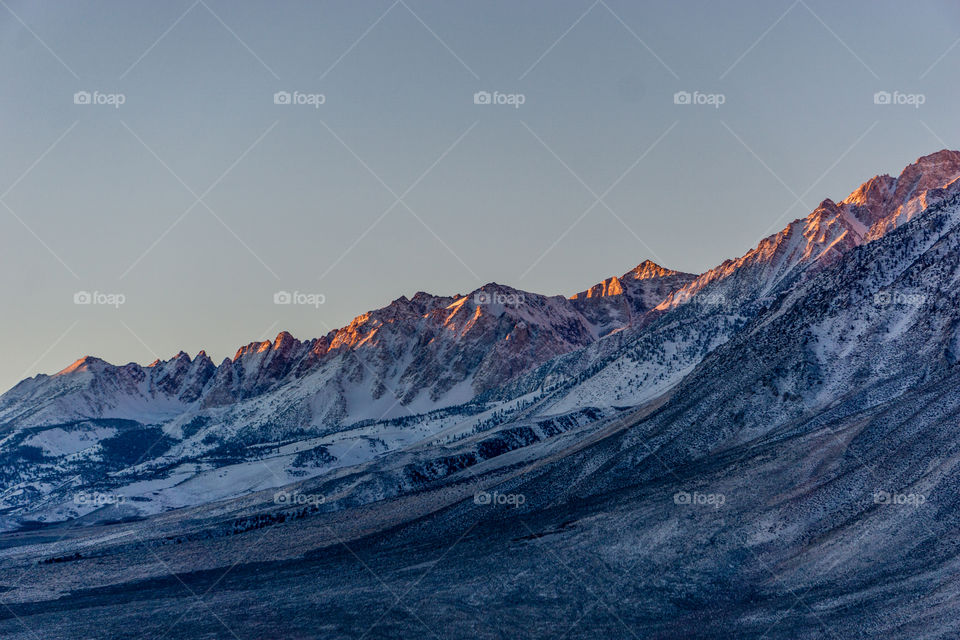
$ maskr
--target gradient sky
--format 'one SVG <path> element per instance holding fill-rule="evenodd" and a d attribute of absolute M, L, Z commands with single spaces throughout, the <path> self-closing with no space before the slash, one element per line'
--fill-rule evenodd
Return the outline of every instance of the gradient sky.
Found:
<path fill-rule="evenodd" d="M 283 328 L 302 338 L 315 337 L 391 300 L 421 290 L 439 294 L 467 293 L 488 280 L 547 294 L 570 294 L 649 259 L 674 269 L 700 272 L 747 250 L 827 197 L 839 200 L 874 173 L 897 173 L 907 162 L 944 147 L 959 148 L 960 3 L 952 2 L 715 2 L 543 1 L 195 2 L 7 2 L 0 9 L 2 154 L 0 158 L 0 278 L 6 346 L 0 366 L 0 387 L 8 388 L 24 376 L 57 371 L 85 353 L 120 364 L 206 350 L 218 361 L 248 342 L 272 337 Z M 323 294 L 323 306 L 274 305 L 273 294 L 281 290 Z M 124 94 L 124 105 L 76 105 L 72 95 L 81 90 Z M 124 294 L 122 307 L 73 304 L 77 291 Z M 673 104 L 675 91 L 724 94 L 723 106 Z M 873 104 L 875 91 L 923 94 L 923 106 Z M 323 106 L 273 104 L 280 90 L 325 95 Z M 524 105 L 475 105 L 476 91 L 524 94 Z"/>

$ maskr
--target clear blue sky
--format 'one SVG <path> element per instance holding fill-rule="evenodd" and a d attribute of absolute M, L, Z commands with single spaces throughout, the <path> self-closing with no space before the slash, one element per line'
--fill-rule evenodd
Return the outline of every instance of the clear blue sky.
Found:
<path fill-rule="evenodd" d="M 441 294 L 465 293 L 490 280 L 548 294 L 570 294 L 649 258 L 670 268 L 699 272 L 742 252 L 826 198 L 840 199 L 873 173 L 896 172 L 915 157 L 958 143 L 960 5 L 954 2 L 629 2 L 624 0 L 439 2 L 422 0 L 352 2 L 8 2 L 0 8 L 2 169 L 0 217 L 2 332 L 8 339 L 0 369 L 0 387 L 8 388 L 25 375 L 55 371 L 87 353 L 121 364 L 205 349 L 218 360 L 248 342 L 288 330 L 302 339 L 321 335 L 366 310 L 420 290 Z M 323 294 L 323 306 L 273 304 L 279 290 Z M 873 104 L 876 91 L 924 94 L 923 106 Z M 123 294 L 123 306 L 73 304 L 77 291 Z M 473 104 L 477 91 L 523 94 L 522 106 Z M 677 91 L 723 94 L 722 106 L 674 104 Z M 124 95 L 121 107 L 73 103 L 77 91 Z M 276 91 L 324 95 L 322 106 L 274 104 Z"/>

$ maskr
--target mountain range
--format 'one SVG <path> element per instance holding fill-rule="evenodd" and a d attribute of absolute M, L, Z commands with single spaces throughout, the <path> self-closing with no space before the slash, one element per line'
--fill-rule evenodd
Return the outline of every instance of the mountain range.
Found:
<path fill-rule="evenodd" d="M 217 610 L 238 615 L 269 590 L 272 609 L 257 606 L 251 624 L 263 634 L 283 619 L 292 636 L 358 636 L 369 627 L 382 637 L 441 630 L 478 636 L 520 627 L 520 637 L 955 637 L 960 614 L 957 413 L 960 403 L 960 152 L 942 150 L 910 163 L 898 176 L 874 176 L 838 203 L 828 199 L 746 253 L 701 274 L 682 273 L 648 262 L 568 297 L 539 295 L 492 282 L 464 295 L 402 297 L 321 337 L 302 341 L 283 331 L 272 341 L 249 343 L 217 366 L 205 353 L 119 367 L 88 355 L 54 375 L 30 377 L 0 397 L 0 541 L 1 628 L 18 638 L 17 619 L 27 617 L 68 638 L 98 623 L 120 632 L 127 621 L 145 619 L 162 632 L 164 613 L 195 591 L 209 592 Z M 199 607 L 182 615 L 178 632 L 215 635 L 224 631 Z M 398 603 L 370 621 L 385 593 Z M 414 605 L 398 604 L 411 591 Z"/>

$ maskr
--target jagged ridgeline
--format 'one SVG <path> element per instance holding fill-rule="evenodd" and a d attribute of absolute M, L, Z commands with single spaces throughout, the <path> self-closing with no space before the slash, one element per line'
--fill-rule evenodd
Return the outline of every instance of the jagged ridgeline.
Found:
<path fill-rule="evenodd" d="M 537 425 L 559 422 L 581 429 L 624 415 L 665 396 L 779 300 L 852 255 L 856 248 L 872 245 L 957 194 L 960 152 L 942 151 L 910 163 L 898 177 L 874 176 L 838 203 L 825 199 L 809 216 L 794 221 L 741 257 L 699 275 L 676 272 L 648 261 L 569 297 L 541 295 L 491 283 L 465 295 L 436 296 L 421 292 L 355 318 L 348 326 L 304 342 L 283 331 L 272 341 L 250 343 L 217 366 L 204 351 L 192 358 L 183 351 L 167 361 L 116 366 L 88 355 L 58 373 L 27 378 L 0 398 L 0 473 L 4 486 L 5 528 L 81 517 L 126 518 L 224 499 L 331 473 L 394 455 L 408 469 L 386 493 L 391 495 L 449 475 L 441 462 L 431 471 L 431 460 L 463 460 L 467 468 L 563 434 Z M 79 491 L 109 492 L 127 498 L 118 504 L 78 503 L 74 498 Z M 811 384 L 829 384 L 815 353 L 805 360 Z M 823 350 L 843 335 L 803 335 L 804 344 Z"/>

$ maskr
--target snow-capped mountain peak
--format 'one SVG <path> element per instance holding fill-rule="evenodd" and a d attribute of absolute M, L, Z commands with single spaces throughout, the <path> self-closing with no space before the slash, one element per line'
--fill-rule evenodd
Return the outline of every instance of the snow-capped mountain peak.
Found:
<path fill-rule="evenodd" d="M 110 365 L 105 361 L 96 357 L 87 355 L 77 360 L 54 375 L 59 376 L 67 375 L 79 372 L 91 371 Z"/>
<path fill-rule="evenodd" d="M 659 265 L 648 259 L 644 261 L 622 276 L 625 279 L 642 280 L 672 276 L 681 275 L 681 272 L 668 269 Z"/>
<path fill-rule="evenodd" d="M 585 290 L 570 296 L 571 301 L 577 309 L 587 317 L 599 337 L 621 330 L 646 314 L 672 292 L 694 280 L 697 276 L 665 268 L 649 260 L 645 261 L 621 276 L 611 277 Z"/>
<path fill-rule="evenodd" d="M 876 176 L 865 182 L 839 203 L 826 198 L 807 217 L 795 220 L 780 232 L 763 239 L 756 247 L 739 258 L 726 261 L 719 266 L 703 274 L 684 288 L 675 292 L 657 307 L 661 310 L 673 308 L 709 291 L 728 300 L 741 300 L 757 292 L 764 296 L 799 268 L 827 265 L 852 248 L 877 239 L 906 222 L 919 212 L 960 190 L 960 151 L 942 150 L 920 158 L 906 167 L 897 178 L 885 175 Z"/>

